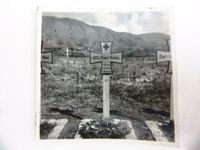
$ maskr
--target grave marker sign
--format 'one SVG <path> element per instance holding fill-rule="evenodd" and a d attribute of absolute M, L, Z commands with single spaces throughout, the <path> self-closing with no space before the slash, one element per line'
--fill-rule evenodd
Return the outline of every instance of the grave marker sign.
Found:
<path fill-rule="evenodd" d="M 53 52 L 51 51 L 49 52 L 42 52 L 41 55 L 41 61 L 45 63 L 53 63 Z"/>
<path fill-rule="evenodd" d="M 47 51 L 49 52 L 41 52 L 41 69 L 42 73 L 44 73 L 43 68 L 43 63 L 48 63 L 53 64 L 53 52 L 51 51 Z"/>
<path fill-rule="evenodd" d="M 97 63 L 101 63 L 101 68 L 100 73 L 103 75 L 108 75 L 113 73 L 111 66 L 111 63 L 122 63 L 122 53 L 110 53 L 112 46 L 112 42 L 101 42 L 101 44 L 102 54 L 96 53 L 91 52 L 90 55 L 90 63 L 92 64 Z"/>
<path fill-rule="evenodd" d="M 168 49 L 167 53 L 166 51 L 157 51 L 157 57 L 156 61 L 157 63 L 161 62 L 165 62 L 168 61 L 168 65 L 167 70 L 168 73 L 172 73 L 172 68 L 171 57 L 170 48 L 170 44 L 169 40 L 166 40 L 166 44 L 167 44 Z M 173 117 L 174 112 L 173 99 L 173 81 L 171 77 L 171 86 L 170 90 L 171 94 L 170 99 L 170 120 L 174 120 L 174 115 Z"/>
<path fill-rule="evenodd" d="M 171 56 L 170 52 L 161 51 L 157 51 L 157 63 L 166 61 L 170 61 L 171 60 Z"/>
<path fill-rule="evenodd" d="M 48 63 L 53 64 L 53 52 L 52 51 L 48 51 L 42 52 L 43 47 L 43 43 L 45 42 L 41 41 L 41 70 L 42 72 L 40 73 L 44 73 L 42 65 L 44 63 Z"/>
<path fill-rule="evenodd" d="M 168 67 L 167 72 L 171 72 L 170 73 L 172 72 L 171 60 L 170 45 L 168 44 L 170 44 L 168 40 L 166 40 L 167 48 L 168 46 L 168 51 L 157 51 L 157 54 L 156 63 L 164 62 L 168 61 Z"/>
<path fill-rule="evenodd" d="M 111 65 L 111 63 L 122 63 L 122 53 L 110 53 L 110 52 L 112 48 L 112 42 L 108 41 L 106 42 L 101 42 L 100 45 L 101 43 L 102 54 L 96 53 L 90 53 L 90 63 L 92 64 L 97 63 L 101 63 L 101 68 L 100 72 L 103 76 L 103 118 L 109 118 L 110 116 L 110 102 L 109 98 L 110 92 L 110 75 L 108 75 L 113 73 Z"/>

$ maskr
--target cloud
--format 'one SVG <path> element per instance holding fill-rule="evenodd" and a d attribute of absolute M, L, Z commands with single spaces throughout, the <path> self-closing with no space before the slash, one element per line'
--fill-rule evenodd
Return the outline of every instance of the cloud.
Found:
<path fill-rule="evenodd" d="M 73 18 L 84 22 L 91 25 L 101 26 L 106 27 L 118 32 L 127 32 L 135 34 L 158 32 L 169 34 L 170 33 L 169 24 L 169 16 L 168 12 L 164 11 L 140 11 L 142 12 L 138 12 L 128 13 L 130 12 L 124 13 L 104 13 L 100 12 L 96 13 L 76 13 L 78 12 L 71 13 L 73 12 L 65 13 L 44 13 L 43 15 L 51 16 L 55 16 L 61 18 L 67 17 L 69 18 Z"/>

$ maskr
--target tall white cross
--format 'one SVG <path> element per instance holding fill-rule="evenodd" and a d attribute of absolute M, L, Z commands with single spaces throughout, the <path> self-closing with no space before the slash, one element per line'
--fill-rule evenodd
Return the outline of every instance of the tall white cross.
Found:
<path fill-rule="evenodd" d="M 66 48 L 66 53 L 67 59 L 69 56 L 69 50 L 67 46 Z"/>
<path fill-rule="evenodd" d="M 103 76 L 103 118 L 109 118 L 110 116 L 110 99 L 109 101 L 110 95 L 110 75 L 108 75 L 113 73 L 111 66 L 111 63 L 122 63 L 122 53 L 110 53 L 112 46 L 112 42 L 108 41 L 106 42 L 101 42 L 100 45 L 101 43 L 102 54 L 96 53 L 90 53 L 90 63 L 92 64 L 97 63 L 101 63 L 101 68 L 100 72 Z"/>

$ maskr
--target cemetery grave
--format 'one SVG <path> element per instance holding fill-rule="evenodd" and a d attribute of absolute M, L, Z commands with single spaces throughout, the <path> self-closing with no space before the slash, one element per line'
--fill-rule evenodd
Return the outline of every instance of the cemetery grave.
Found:
<path fill-rule="evenodd" d="M 174 141 L 173 126 L 170 126 L 170 117 L 170 91 L 171 73 L 167 72 L 168 62 L 163 62 L 156 64 L 156 57 L 124 57 L 122 65 L 122 56 L 120 53 L 112 54 L 113 58 L 104 57 L 104 51 L 102 54 L 98 53 L 99 54 L 92 53 L 90 57 L 96 57 L 96 60 L 92 60 L 87 57 L 77 58 L 73 57 L 57 56 L 54 54 L 54 64 L 43 64 L 44 73 L 41 74 L 41 118 L 46 120 L 53 119 L 66 119 L 68 120 L 58 133 L 54 138 L 76 138 L 79 133 L 80 125 L 84 119 L 92 119 L 102 121 L 102 118 L 125 120 L 129 120 L 129 127 L 134 135 L 131 139 L 148 140 Z M 53 128 L 47 132 L 45 137 L 49 139 L 48 136 L 56 127 L 55 123 L 49 127 Z M 110 61 L 114 61 L 120 63 L 109 65 Z M 102 45 L 102 49 L 106 50 L 108 46 Z M 48 126 L 48 120 L 44 126 Z M 40 128 L 42 132 L 46 129 Z M 123 134 L 120 138 L 126 137 Z M 101 62 L 103 58 L 106 62 Z M 127 127 L 127 134 L 129 133 Z M 110 46 L 108 42 L 106 44 Z"/>

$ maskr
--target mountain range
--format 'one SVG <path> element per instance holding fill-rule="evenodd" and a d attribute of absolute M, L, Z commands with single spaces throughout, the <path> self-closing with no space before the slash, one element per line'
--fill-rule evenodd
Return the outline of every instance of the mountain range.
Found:
<path fill-rule="evenodd" d="M 43 48 L 62 48 L 71 47 L 75 49 L 87 49 L 91 51 L 100 51 L 100 41 L 113 41 L 112 51 L 129 51 L 142 50 L 140 51 L 151 50 L 155 51 L 157 50 L 168 51 L 168 48 L 166 40 L 170 40 L 170 36 L 166 34 L 160 33 L 135 34 L 124 32 L 116 32 L 110 29 L 103 27 L 90 25 L 78 20 L 73 19 L 69 18 L 58 18 L 51 16 L 42 16 L 42 32 Z"/>

